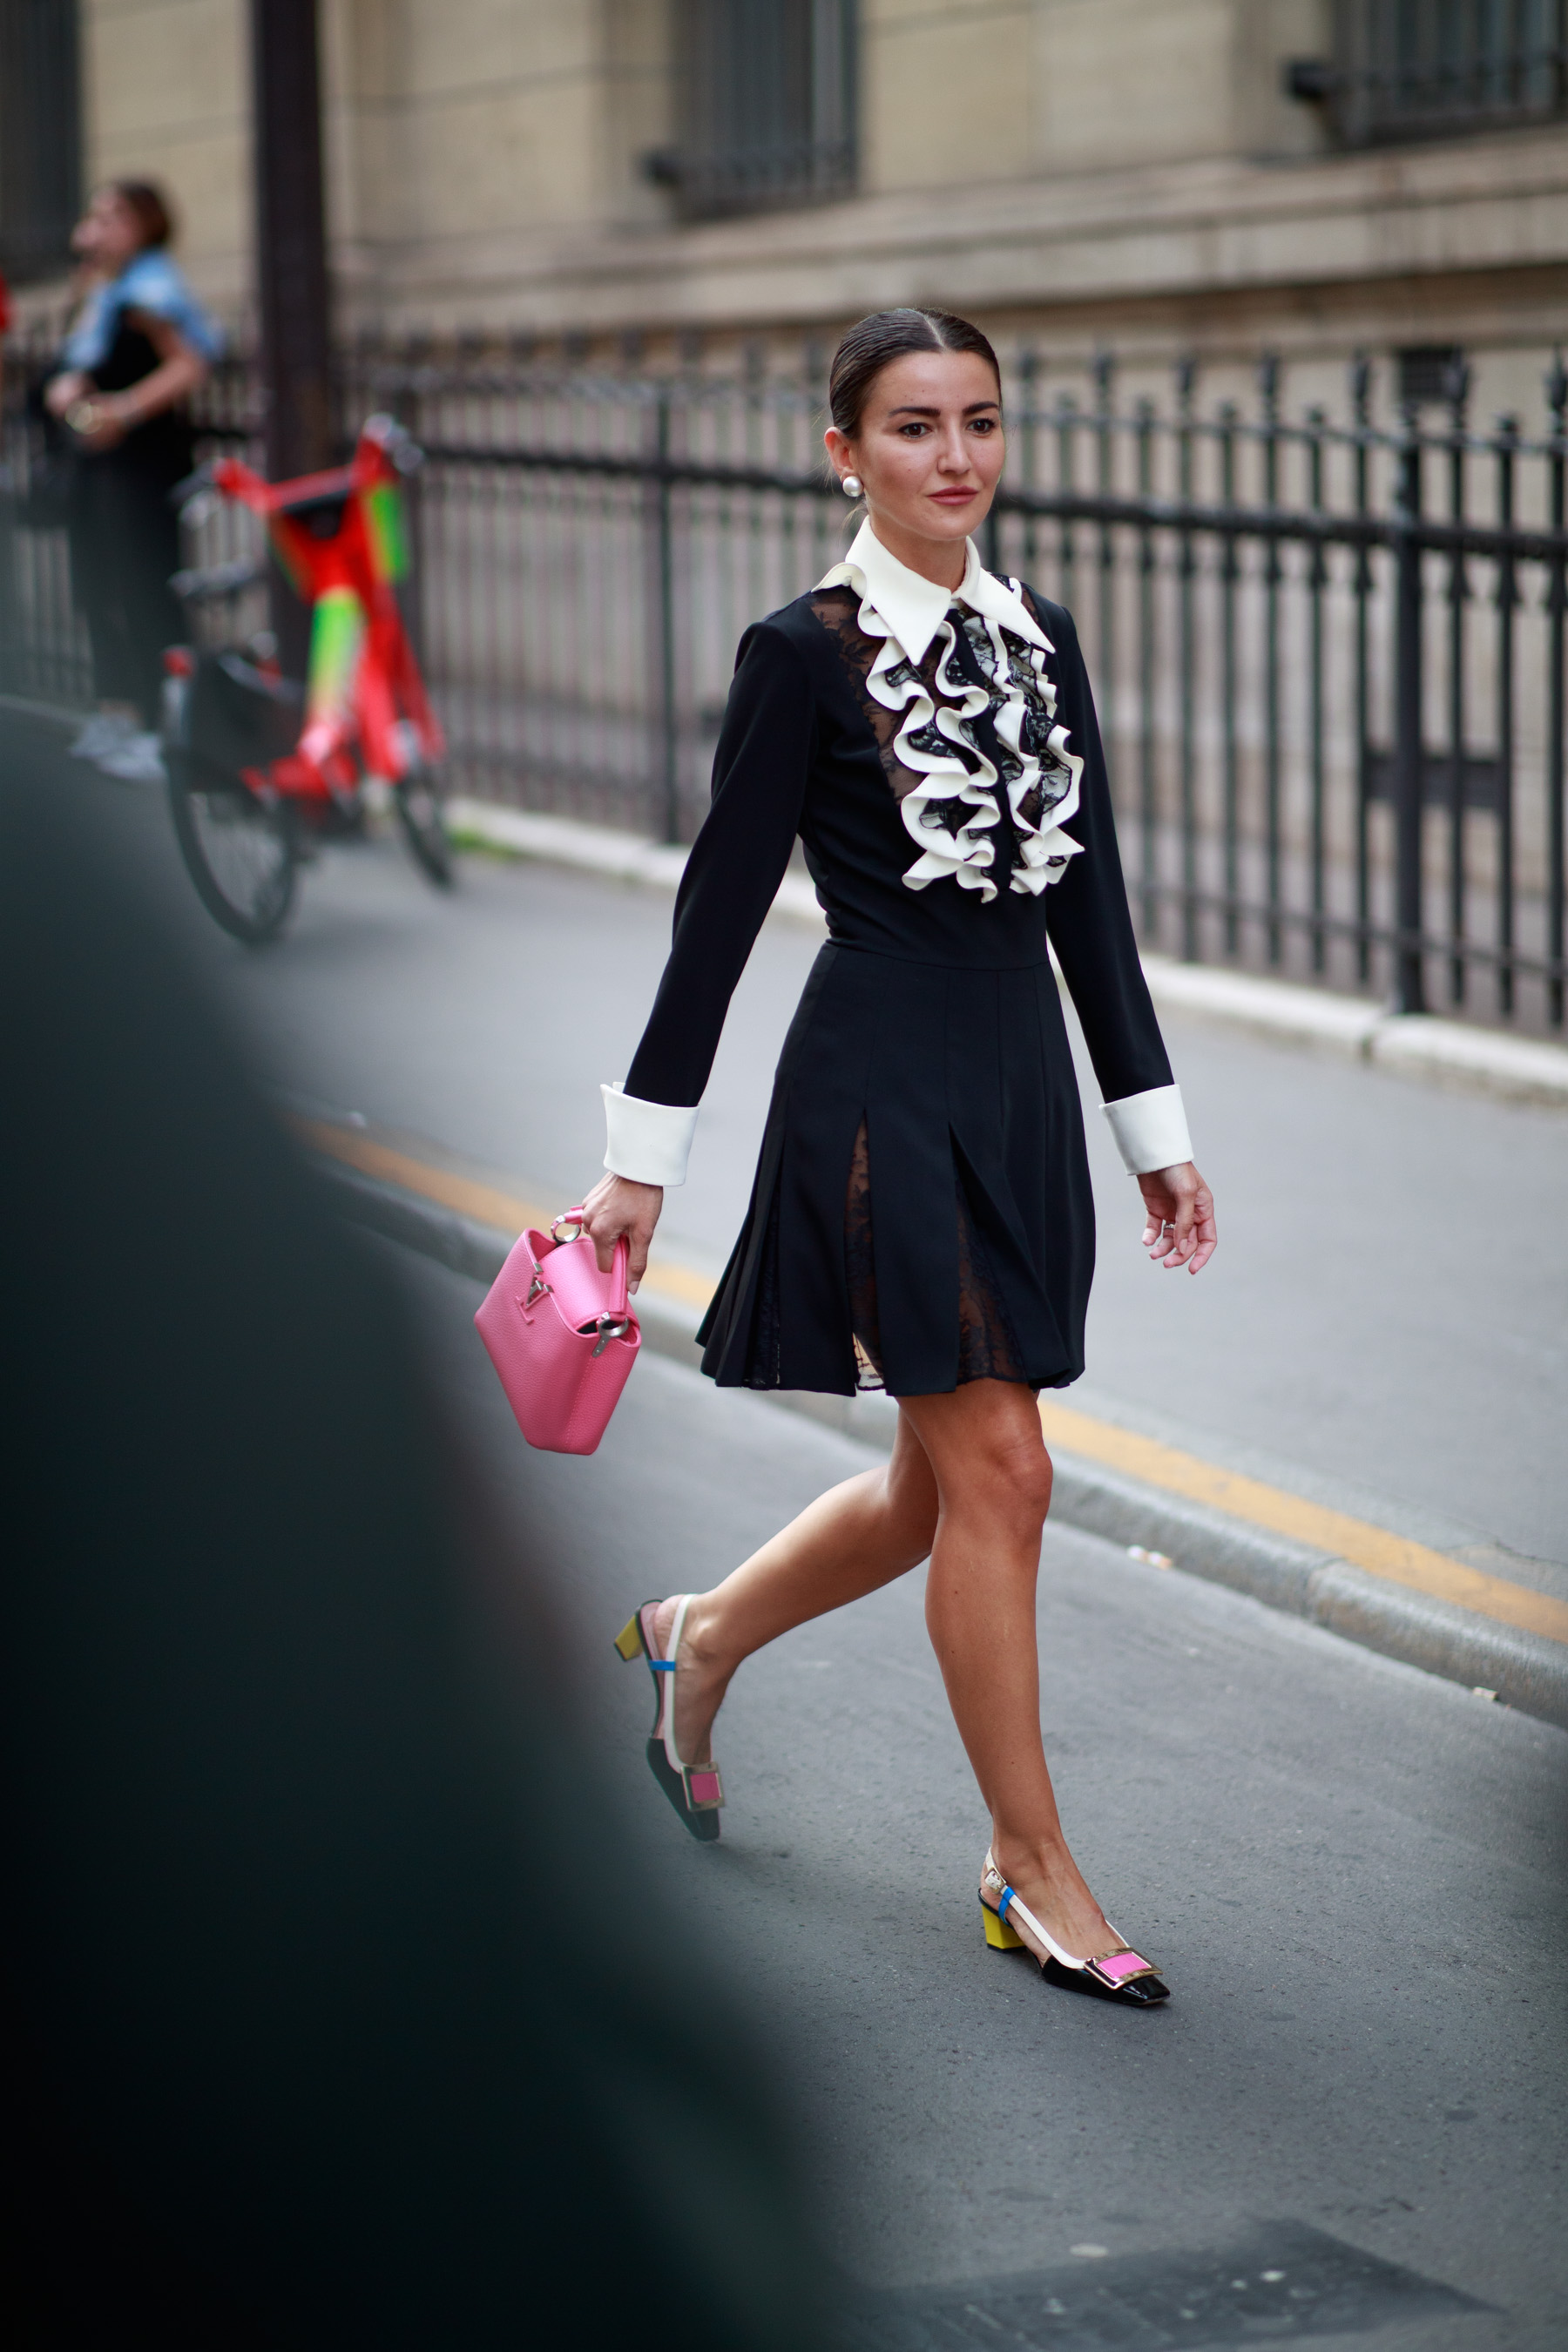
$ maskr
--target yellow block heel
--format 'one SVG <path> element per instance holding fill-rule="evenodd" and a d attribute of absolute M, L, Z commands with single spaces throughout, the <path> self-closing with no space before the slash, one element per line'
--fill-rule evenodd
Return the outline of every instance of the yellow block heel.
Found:
<path fill-rule="evenodd" d="M 985 1903 L 982 1902 L 984 1939 L 988 1947 L 1000 1951 L 1022 1948 L 1024 1939 Z"/>
<path fill-rule="evenodd" d="M 638 1615 L 635 1613 L 616 1638 L 614 1646 L 624 1662 L 633 1662 L 643 1654 Z"/>

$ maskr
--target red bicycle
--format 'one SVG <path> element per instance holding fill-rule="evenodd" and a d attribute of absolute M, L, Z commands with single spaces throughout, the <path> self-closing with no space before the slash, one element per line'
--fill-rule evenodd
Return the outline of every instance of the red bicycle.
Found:
<path fill-rule="evenodd" d="M 202 489 L 239 502 L 265 519 L 273 555 L 312 613 L 308 672 L 304 685 L 284 679 L 270 652 L 180 646 L 166 651 L 162 737 L 174 828 L 187 868 L 208 910 L 232 935 L 257 945 L 279 933 L 295 901 L 299 867 L 317 837 L 363 828 L 367 778 L 385 781 L 410 851 L 432 882 L 447 885 L 453 872 L 438 782 L 445 744 L 403 622 L 396 590 L 407 569 L 403 484 L 421 455 L 394 419 L 376 415 L 366 422 L 348 467 L 272 485 L 238 459 L 218 459 L 181 488 L 184 499 Z M 264 576 L 254 564 L 236 564 L 179 573 L 173 584 L 190 607 L 234 596 Z"/>

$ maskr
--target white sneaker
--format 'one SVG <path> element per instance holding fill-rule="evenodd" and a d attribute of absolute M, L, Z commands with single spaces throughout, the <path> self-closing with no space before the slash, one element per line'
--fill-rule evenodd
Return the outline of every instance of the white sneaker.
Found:
<path fill-rule="evenodd" d="M 132 731 L 120 747 L 97 757 L 96 763 L 100 772 L 124 781 L 161 785 L 167 782 L 167 774 L 162 757 L 160 738 L 154 733 Z"/>
<path fill-rule="evenodd" d="M 85 723 L 69 747 L 69 756 L 97 761 L 123 748 L 135 738 L 138 731 L 134 720 L 124 713 L 99 713 Z"/>

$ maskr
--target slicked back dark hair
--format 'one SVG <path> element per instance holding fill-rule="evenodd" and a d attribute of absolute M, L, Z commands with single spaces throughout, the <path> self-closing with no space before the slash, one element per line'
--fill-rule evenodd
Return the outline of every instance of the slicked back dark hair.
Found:
<path fill-rule="evenodd" d="M 868 315 L 847 331 L 835 352 L 829 373 L 829 406 L 833 425 L 851 438 L 858 432 L 867 398 L 877 377 L 887 365 L 902 356 L 931 351 L 971 352 L 983 359 L 995 376 L 1000 395 L 1000 367 L 989 340 L 973 323 L 946 311 L 901 306 Z"/>

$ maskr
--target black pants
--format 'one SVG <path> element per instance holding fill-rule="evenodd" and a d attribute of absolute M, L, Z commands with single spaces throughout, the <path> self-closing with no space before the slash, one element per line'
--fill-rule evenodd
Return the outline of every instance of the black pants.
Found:
<path fill-rule="evenodd" d="M 69 537 L 73 595 L 89 628 L 96 693 L 100 700 L 134 703 L 149 729 L 157 723 L 163 649 L 186 635 L 181 606 L 166 583 L 180 563 L 179 523 L 162 475 L 111 453 L 82 460 L 73 489 Z"/>

